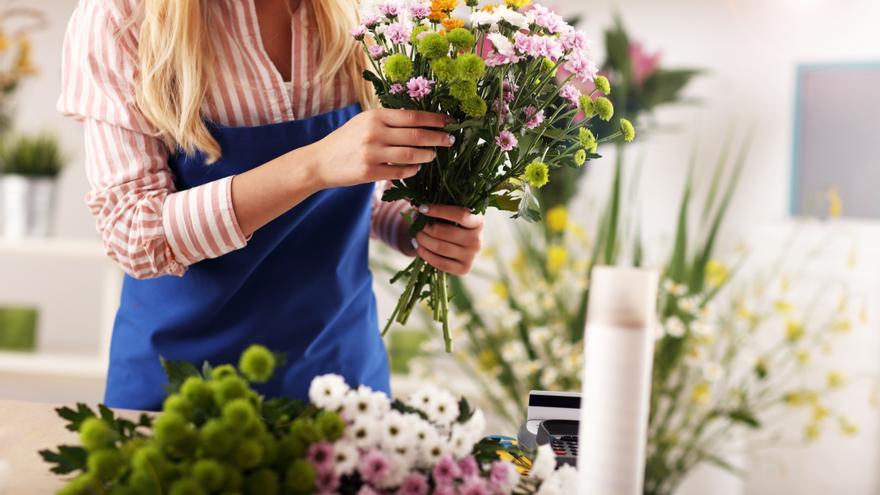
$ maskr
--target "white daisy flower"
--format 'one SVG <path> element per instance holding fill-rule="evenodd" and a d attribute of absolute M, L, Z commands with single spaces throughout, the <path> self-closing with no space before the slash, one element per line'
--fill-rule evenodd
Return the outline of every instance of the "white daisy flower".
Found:
<path fill-rule="evenodd" d="M 334 411 L 338 410 L 341 406 L 344 398 L 349 389 L 342 376 L 334 374 L 327 374 L 313 378 L 309 391 L 309 399 L 316 407 Z"/>
<path fill-rule="evenodd" d="M 722 374 L 722 369 L 717 363 L 711 362 L 709 363 L 705 363 L 702 367 L 702 372 L 705 379 L 710 382 L 715 382 L 719 380 Z"/>
<path fill-rule="evenodd" d="M 459 415 L 459 408 L 456 399 L 448 392 L 444 390 L 436 390 L 432 403 L 429 409 L 425 412 L 432 421 L 442 426 L 448 425 L 457 419 Z"/>
<path fill-rule="evenodd" d="M 344 416 L 348 421 L 352 421 L 359 416 L 370 416 L 374 417 L 378 416 L 378 410 L 373 390 L 361 384 L 357 389 L 351 390 L 347 393 L 343 399 L 342 410 Z"/>
<path fill-rule="evenodd" d="M 397 411 L 392 410 L 382 418 L 380 428 L 380 442 L 384 449 L 388 450 L 392 450 L 397 447 L 412 443 L 413 433 L 409 422 L 404 415 Z"/>
<path fill-rule="evenodd" d="M 430 385 L 427 385 L 412 393 L 406 401 L 407 404 L 423 412 L 427 412 L 433 406 L 434 396 L 437 390 L 436 388 Z"/>
<path fill-rule="evenodd" d="M 434 429 L 432 434 L 428 434 L 424 442 L 419 450 L 419 464 L 423 466 L 432 466 L 439 462 L 440 458 L 448 453 L 449 445 L 448 439 L 442 438 Z"/>
<path fill-rule="evenodd" d="M 554 452 L 549 444 L 544 444 L 539 447 L 535 458 L 529 471 L 529 477 L 541 480 L 545 480 L 554 472 L 556 465 L 556 461 Z"/>
<path fill-rule="evenodd" d="M 686 332 L 686 328 L 683 322 L 679 318 L 675 317 L 671 317 L 665 321 L 665 326 L 666 334 L 672 337 L 680 338 L 684 336 Z"/>
<path fill-rule="evenodd" d="M 451 451 L 454 457 L 459 458 L 465 457 L 472 452 L 474 443 L 473 437 L 463 425 L 456 424 L 452 426 L 452 431 L 449 440 Z"/>
<path fill-rule="evenodd" d="M 340 441 L 333 444 L 334 464 L 333 462 L 335 473 L 339 476 L 344 476 L 353 473 L 357 467 L 360 456 L 356 447 L 350 441 Z"/>
<path fill-rule="evenodd" d="M 529 24 L 528 18 L 523 14 L 509 8 L 505 5 L 497 6 L 492 12 L 502 20 L 520 29 L 526 29 Z"/>
<path fill-rule="evenodd" d="M 368 416 L 359 416 L 354 419 L 352 423 L 345 431 L 345 437 L 354 445 L 360 448 L 370 448 L 376 445 L 379 440 L 379 424 L 376 419 Z"/>
<path fill-rule="evenodd" d="M 477 10 L 471 14 L 470 20 L 473 25 L 478 26 L 493 26 L 496 28 L 498 27 L 496 26 L 500 19 L 500 16 L 492 12 L 480 10 Z"/>

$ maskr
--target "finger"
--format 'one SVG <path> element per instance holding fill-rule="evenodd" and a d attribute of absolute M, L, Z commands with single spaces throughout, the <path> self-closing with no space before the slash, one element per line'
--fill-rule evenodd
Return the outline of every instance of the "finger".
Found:
<path fill-rule="evenodd" d="M 415 239 L 418 245 L 425 247 L 429 251 L 435 254 L 463 263 L 469 262 L 473 257 L 473 252 L 460 245 L 449 242 L 445 240 L 434 237 L 422 231 L 416 234 Z"/>
<path fill-rule="evenodd" d="M 451 134 L 441 131 L 417 128 L 392 128 L 385 129 L 382 138 L 383 142 L 390 145 L 425 147 L 448 147 L 454 144 L 455 139 Z"/>
<path fill-rule="evenodd" d="M 465 275 L 469 270 L 459 262 L 436 254 L 419 245 L 420 246 L 416 246 L 416 252 L 418 256 L 430 265 L 444 272 L 456 275 Z"/>
<path fill-rule="evenodd" d="M 436 222 L 428 224 L 424 227 L 423 232 L 433 237 L 476 250 L 480 249 L 481 242 L 479 229 L 469 229 L 449 224 Z"/>
<path fill-rule="evenodd" d="M 462 227 L 470 229 L 476 229 L 482 227 L 483 223 L 483 217 L 470 212 L 467 208 L 455 206 L 430 204 L 431 205 L 423 205 L 419 206 L 419 212 L 424 215 L 436 218 L 444 219 L 452 222 Z"/>
<path fill-rule="evenodd" d="M 446 115 L 430 112 L 411 110 L 387 109 L 381 109 L 379 114 L 381 119 L 387 126 L 394 127 L 428 127 L 441 128 L 447 125 L 451 119 Z"/>
<path fill-rule="evenodd" d="M 384 148 L 381 152 L 381 156 L 377 161 L 381 163 L 406 164 L 422 164 L 432 162 L 436 156 L 436 152 L 432 149 L 402 146 L 390 146 Z"/>
<path fill-rule="evenodd" d="M 419 172 L 421 165 L 393 165 L 381 164 L 376 166 L 376 170 L 372 177 L 374 181 L 386 180 L 405 179 L 414 176 Z"/>

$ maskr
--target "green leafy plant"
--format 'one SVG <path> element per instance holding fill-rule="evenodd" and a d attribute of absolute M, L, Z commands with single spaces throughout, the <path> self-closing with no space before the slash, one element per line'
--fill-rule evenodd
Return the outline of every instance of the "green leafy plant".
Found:
<path fill-rule="evenodd" d="M 42 134 L 33 136 L 23 135 L 15 137 L 0 145 L 0 171 L 8 175 L 17 175 L 33 177 L 54 177 L 59 174 L 64 164 L 64 158 L 57 138 L 49 134 Z"/>

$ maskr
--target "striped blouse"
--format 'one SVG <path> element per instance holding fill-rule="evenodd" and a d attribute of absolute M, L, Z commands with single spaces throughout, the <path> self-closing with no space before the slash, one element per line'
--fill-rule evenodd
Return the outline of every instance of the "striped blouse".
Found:
<path fill-rule="evenodd" d="M 137 72 L 137 27 L 127 23 L 139 0 L 81 0 L 68 25 L 62 56 L 62 92 L 58 102 L 59 111 L 84 123 L 86 172 L 92 190 L 85 196 L 108 255 L 137 279 L 168 274 L 183 275 L 188 265 L 242 248 L 248 242 L 238 225 L 231 198 L 231 177 L 177 192 L 167 160 L 171 152 L 155 134 L 154 129 L 136 106 L 133 82 Z M 253 0 L 211 0 L 209 16 L 213 47 L 217 56 L 219 77 L 211 79 L 202 114 L 210 121 L 227 126 L 254 126 L 308 117 L 347 105 L 354 100 L 347 87 L 337 79 L 323 99 L 320 84 L 311 78 L 316 65 L 316 28 L 311 26 L 307 1 L 293 13 L 292 64 L 291 85 L 287 85 L 263 46 Z M 404 239 L 398 239 L 402 212 L 410 206 L 405 202 L 385 203 L 380 200 L 381 187 L 377 187 L 373 202 L 371 235 L 405 251 Z"/>

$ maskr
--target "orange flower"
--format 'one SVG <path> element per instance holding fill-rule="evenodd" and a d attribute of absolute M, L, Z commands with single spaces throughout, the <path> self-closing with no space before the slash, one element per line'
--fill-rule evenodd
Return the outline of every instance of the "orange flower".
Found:
<path fill-rule="evenodd" d="M 464 20 L 456 18 L 448 17 L 449 18 L 442 19 L 441 23 L 448 32 L 454 29 L 459 28 L 464 26 L 465 22 Z"/>
<path fill-rule="evenodd" d="M 453 10 L 457 7 L 458 0 L 431 0 L 431 9 L 436 11 L 449 12 Z"/>
<path fill-rule="evenodd" d="M 441 21 L 449 16 L 448 15 L 447 13 L 439 10 L 435 10 L 433 9 L 432 8 L 430 16 L 429 14 L 429 19 L 433 21 Z"/>

